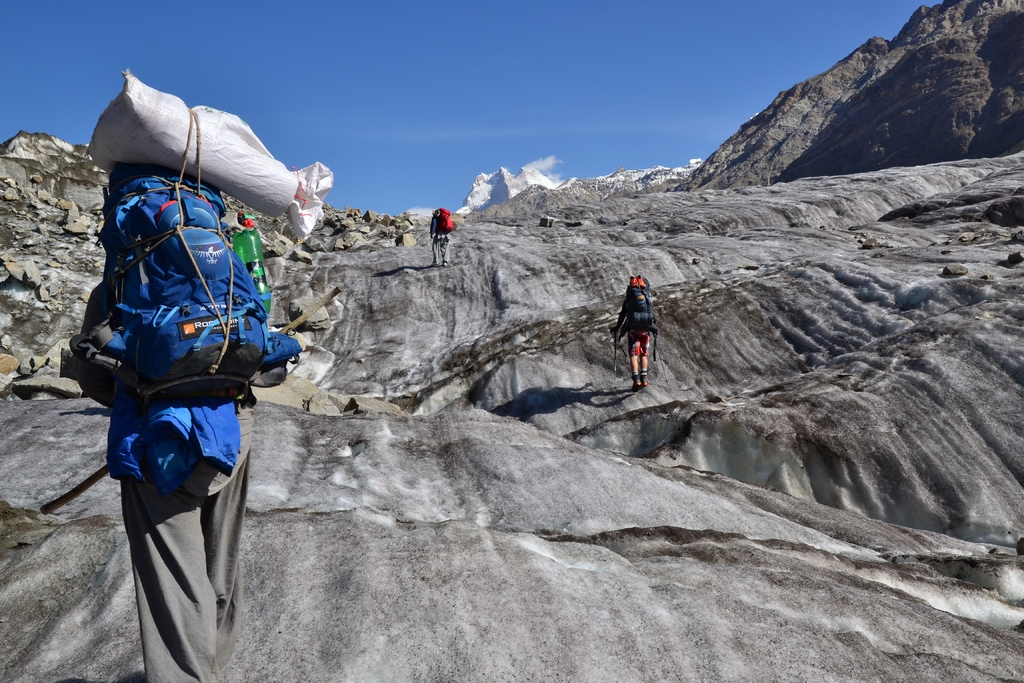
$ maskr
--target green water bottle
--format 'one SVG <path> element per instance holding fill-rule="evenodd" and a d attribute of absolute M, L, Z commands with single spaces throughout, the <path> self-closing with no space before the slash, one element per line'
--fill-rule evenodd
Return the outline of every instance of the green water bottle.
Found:
<path fill-rule="evenodd" d="M 259 233 L 255 226 L 255 216 L 239 211 L 238 216 L 238 222 L 242 229 L 236 232 L 232 239 L 232 247 L 246 266 L 252 278 L 261 297 L 268 314 L 271 310 L 272 298 L 271 289 L 267 281 L 263 258 L 262 240 Z"/>

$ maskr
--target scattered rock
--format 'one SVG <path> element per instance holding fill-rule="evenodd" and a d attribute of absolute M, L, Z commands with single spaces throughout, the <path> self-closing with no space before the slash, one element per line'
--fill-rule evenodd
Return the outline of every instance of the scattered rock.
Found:
<path fill-rule="evenodd" d="M 307 379 L 293 374 L 290 374 L 283 385 L 300 396 L 301 396 L 304 404 L 304 409 L 308 403 L 319 390 L 314 383 Z"/>
<path fill-rule="evenodd" d="M 566 227 L 571 228 L 583 226 L 584 223 L 581 221 L 571 221 L 573 222 L 568 222 L 566 223 Z"/>
<path fill-rule="evenodd" d="M 742 269 L 752 271 L 756 271 L 760 269 L 760 266 L 755 264 L 745 264 L 738 266 Z"/>
<path fill-rule="evenodd" d="M 24 400 L 30 400 L 38 393 L 43 392 L 66 398 L 79 398 L 83 395 L 81 389 L 76 381 L 70 378 L 54 377 L 34 377 L 14 382 L 11 386 L 11 390 L 15 395 Z"/>
<path fill-rule="evenodd" d="M 1016 227 L 1024 225 L 1024 197 L 1015 196 L 993 204 L 985 211 L 985 217 L 992 223 L 1004 227 Z"/>
<path fill-rule="evenodd" d="M 297 244 L 289 253 L 288 258 L 293 261 L 299 262 L 308 265 L 312 265 L 313 261 L 313 255 L 311 250 L 303 244 Z"/>
<path fill-rule="evenodd" d="M 14 356 L 7 354 L 0 354 L 0 375 L 6 375 L 17 371 L 20 365 L 20 361 Z"/>
<path fill-rule="evenodd" d="M 405 247 L 411 247 L 416 245 L 416 240 L 414 236 L 410 233 L 405 233 L 396 237 L 395 242 L 396 246 Z"/>
<path fill-rule="evenodd" d="M 316 311 L 298 328 L 313 331 L 330 329 L 332 322 L 326 306 Z M 318 302 L 319 297 L 301 297 L 290 302 L 288 308 L 289 320 L 294 321 L 304 314 L 307 310 Z"/>
<path fill-rule="evenodd" d="M 697 265 L 702 261 L 698 258 L 695 257 L 691 259 L 691 265 Z"/>
<path fill-rule="evenodd" d="M 292 407 L 302 410 L 307 410 L 311 400 L 319 391 L 313 383 L 304 378 L 290 374 L 283 384 L 273 387 L 252 387 L 254 394 L 259 401 L 264 401 Z"/>
<path fill-rule="evenodd" d="M 43 356 L 26 356 L 21 361 L 18 369 L 18 373 L 23 376 L 33 375 L 48 365 L 48 359 Z"/>
<path fill-rule="evenodd" d="M 942 274 L 945 276 L 949 276 L 958 277 L 968 275 L 968 270 L 963 264 L 949 264 L 943 268 Z"/>
<path fill-rule="evenodd" d="M 958 241 L 963 242 L 969 242 L 975 240 L 977 237 L 976 233 L 972 232 L 965 232 L 960 234 L 957 238 Z"/>
<path fill-rule="evenodd" d="M 20 282 L 30 287 L 37 288 L 43 283 L 39 269 L 33 261 L 26 261 L 23 266 L 24 272 Z"/>
<path fill-rule="evenodd" d="M 21 282 L 25 274 L 25 269 L 15 261 L 7 261 L 4 265 L 10 277 L 16 281 Z"/>
<path fill-rule="evenodd" d="M 0 197 L 6 201 L 14 201 L 18 199 L 19 195 L 16 189 L 12 188 L 7 188 Z"/>
<path fill-rule="evenodd" d="M 541 218 L 540 220 L 539 227 L 554 227 L 554 218 Z"/>
<path fill-rule="evenodd" d="M 264 244 L 264 257 L 280 257 L 286 255 L 294 245 L 294 242 L 279 232 L 273 231 Z"/>
<path fill-rule="evenodd" d="M 330 401 L 339 409 L 339 413 L 345 411 L 352 397 L 347 395 L 343 395 L 335 392 L 325 392 Z"/>
<path fill-rule="evenodd" d="M 868 250 L 873 249 L 881 248 L 885 245 L 877 240 L 876 238 L 869 238 L 864 240 L 861 244 L 860 248 Z"/>
<path fill-rule="evenodd" d="M 72 201 L 66 199 L 62 199 L 57 202 L 57 207 L 63 210 L 71 212 L 72 211 L 78 212 L 78 208 L 76 204 Z"/>
<path fill-rule="evenodd" d="M 362 217 L 363 222 L 367 223 L 371 223 L 376 221 L 378 217 L 378 213 L 371 210 L 367 210 Z"/>
<path fill-rule="evenodd" d="M 43 356 L 45 364 L 60 371 L 65 356 L 65 352 L 70 356 L 70 348 L 69 339 L 62 339 L 50 347 Z"/>
<path fill-rule="evenodd" d="M 318 391 L 309 399 L 307 409 L 309 413 L 320 415 L 335 416 L 339 416 L 343 413 L 338 406 L 333 402 L 326 392 Z"/>
<path fill-rule="evenodd" d="M 357 243 L 364 240 L 366 238 L 361 233 L 354 231 L 344 236 L 337 241 L 335 245 L 335 250 L 342 250 L 351 248 Z"/>
<path fill-rule="evenodd" d="M 1015 264 L 1024 262 L 1024 254 L 1020 251 L 1016 251 L 1010 253 L 1007 258 L 1007 262 L 1011 264 Z"/>
<path fill-rule="evenodd" d="M 345 412 L 353 411 L 357 414 L 385 414 L 406 415 L 406 413 L 399 407 L 382 399 L 376 398 L 355 396 L 351 398 L 346 407 Z"/>
<path fill-rule="evenodd" d="M 77 236 L 88 235 L 91 225 L 91 220 L 87 217 L 83 216 L 79 216 L 69 223 L 62 226 L 63 232 Z"/>
<path fill-rule="evenodd" d="M 274 387 L 262 387 L 252 386 L 251 390 L 258 401 L 272 403 L 295 408 L 299 410 L 305 410 L 304 402 L 301 396 L 282 384 Z"/>
<path fill-rule="evenodd" d="M 1024 536 L 1018 538 L 1018 540 L 1016 545 L 1016 549 L 1017 555 L 1024 555 Z"/>

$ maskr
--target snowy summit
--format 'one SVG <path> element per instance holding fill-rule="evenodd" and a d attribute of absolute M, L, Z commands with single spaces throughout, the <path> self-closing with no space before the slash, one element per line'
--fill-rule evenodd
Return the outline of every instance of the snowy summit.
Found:
<path fill-rule="evenodd" d="M 642 192 L 670 181 L 684 181 L 703 161 L 699 159 L 693 159 L 685 166 L 673 168 L 658 166 L 649 169 L 629 170 L 622 168 L 608 175 L 587 179 L 571 178 L 564 181 L 543 171 L 538 161 L 525 166 L 515 175 L 503 167 L 490 174 L 481 174 L 476 177 L 471 189 L 458 212 L 464 214 L 483 210 L 507 202 L 528 191 L 545 196 L 551 194 L 588 195 L 586 199 L 602 199 L 621 194 Z M 552 164 L 548 163 L 545 167 L 550 168 Z"/>

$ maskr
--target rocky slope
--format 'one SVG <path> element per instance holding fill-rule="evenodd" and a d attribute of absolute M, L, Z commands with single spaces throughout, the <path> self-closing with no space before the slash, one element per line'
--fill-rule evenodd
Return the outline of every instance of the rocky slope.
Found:
<path fill-rule="evenodd" d="M 787 90 L 725 142 L 685 184 L 690 188 L 721 188 L 768 184 L 805 177 L 850 173 L 960 159 L 992 157 L 1024 149 L 1024 5 L 1023 0 L 947 0 L 940 5 L 920 8 L 894 40 L 873 38 L 829 70 Z"/>
<path fill-rule="evenodd" d="M 244 556 L 248 584 L 245 626 L 226 680 L 542 680 L 603 681 L 838 680 L 1023 680 L 1024 567 L 1015 550 L 1024 529 L 1021 326 L 1024 154 L 739 189 L 650 194 L 484 221 L 469 216 L 454 234 L 454 267 L 431 269 L 428 245 L 388 249 L 385 236 L 340 249 L 322 236 L 268 258 L 277 321 L 286 319 L 286 302 L 343 287 L 292 376 L 294 401 L 259 402 Z M 85 399 L 22 400 L 13 392 L 0 409 L 0 556 L 0 680 L 138 681 L 140 666 L 130 568 L 114 481 L 103 481 L 53 517 L 29 512 L 96 470 L 104 451 L 107 412 Z M 13 223 L 3 254 L 74 293 L 96 276 L 91 242 L 63 232 L 60 214 L 15 183 L 18 197 L 0 202 L 0 232 Z M 607 335 L 628 275 L 640 271 L 652 282 L 661 330 L 651 388 L 633 395 Z M 42 353 L 76 325 L 80 302 L 51 306 L 11 273 L 0 285 L 0 308 L 19 312 L 2 326 L 12 341 Z M 53 366 L 24 363 L 5 379 L 21 386 Z M 65 250 L 78 268 L 51 266 Z"/>

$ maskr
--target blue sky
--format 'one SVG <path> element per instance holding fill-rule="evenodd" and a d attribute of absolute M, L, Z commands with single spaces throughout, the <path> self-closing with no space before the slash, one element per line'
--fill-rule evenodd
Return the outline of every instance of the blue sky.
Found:
<path fill-rule="evenodd" d="M 784 89 L 827 69 L 873 36 L 894 38 L 921 0 L 701 0 L 442 2 L 308 0 L 304 3 L 259 1 L 67 2 L 9 2 L 3 13 L 5 37 L 0 43 L 4 98 L 0 110 L 0 141 L 22 130 L 50 133 L 75 143 L 87 143 L 98 116 L 121 89 L 121 71 L 128 68 L 146 84 L 181 97 L 189 106 L 209 105 L 243 117 L 278 159 L 297 168 L 322 160 L 337 177 L 328 202 L 395 213 L 414 206 L 460 206 L 475 176 L 504 166 L 512 170 L 547 156 L 559 160 L 549 171 L 564 178 L 601 176 L 617 169 L 684 165 L 690 158 L 704 158 Z"/>

